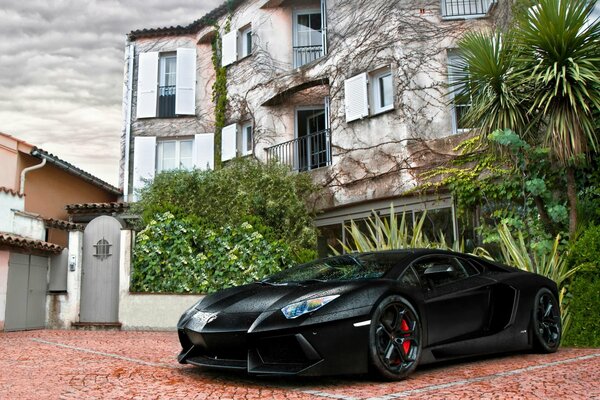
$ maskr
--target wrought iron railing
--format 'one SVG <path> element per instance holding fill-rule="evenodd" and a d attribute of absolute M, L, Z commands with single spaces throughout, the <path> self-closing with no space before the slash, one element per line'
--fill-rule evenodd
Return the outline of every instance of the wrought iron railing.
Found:
<path fill-rule="evenodd" d="M 442 17 L 470 17 L 485 16 L 488 12 L 490 8 L 495 2 L 495 0 L 442 0 Z"/>
<path fill-rule="evenodd" d="M 175 117 L 175 102 L 176 86 L 159 86 L 158 109 L 158 117 Z"/>
<path fill-rule="evenodd" d="M 267 153 L 267 161 L 275 161 L 289 166 L 296 171 L 308 171 L 313 169 L 331 165 L 331 153 L 330 130 L 323 130 L 318 132 L 308 135 L 270 147 L 265 149 Z"/>
<path fill-rule="evenodd" d="M 294 64 L 295 68 L 302 66 L 324 56 L 324 47 L 321 45 L 317 45 L 313 46 L 293 46 L 294 54 Z"/>

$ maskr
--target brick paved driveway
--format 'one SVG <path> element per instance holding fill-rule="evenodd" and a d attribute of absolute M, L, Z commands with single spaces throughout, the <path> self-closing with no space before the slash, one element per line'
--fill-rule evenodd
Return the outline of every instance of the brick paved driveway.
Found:
<path fill-rule="evenodd" d="M 274 399 L 394 399 L 398 398 L 441 399 L 459 398 L 512 399 L 549 399 L 600 398 L 600 349 L 563 349 L 551 355 L 520 354 L 420 368 L 407 380 L 390 383 L 375 382 L 367 377 L 310 378 L 300 379 L 250 378 L 242 374 L 207 372 L 194 367 L 180 365 L 174 360 L 179 348 L 175 332 L 99 332 L 77 331 L 32 331 L 16 333 L 0 333 L 0 399 L 44 399 L 51 398 L 74 399 L 107 398 Z"/>

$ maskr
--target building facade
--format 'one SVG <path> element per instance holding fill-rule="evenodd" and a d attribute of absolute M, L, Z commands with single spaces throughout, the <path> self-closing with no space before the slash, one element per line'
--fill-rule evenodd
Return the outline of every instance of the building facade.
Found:
<path fill-rule="evenodd" d="M 415 195 L 410 192 L 419 184 L 419 172 L 443 159 L 466 134 L 460 116 L 468 105 L 454 103 L 450 87 L 457 42 L 467 30 L 484 29 L 508 17 L 507 4 L 490 0 L 374 1 L 308 0 L 249 0 L 228 2 L 190 25 L 134 31 L 129 34 L 126 50 L 121 182 L 126 198 L 133 199 L 137 190 L 161 171 L 176 168 L 213 168 L 216 153 L 224 163 L 235 157 L 253 156 L 260 160 L 286 163 L 294 171 L 311 174 L 315 182 L 323 187 L 318 202 L 320 213 L 315 221 L 321 232 L 320 249 L 326 249 L 344 237 L 344 226 L 351 220 L 360 221 L 375 212 L 385 216 L 393 203 L 397 212 L 406 212 L 410 221 L 427 209 L 431 232 L 443 231 L 447 237 L 457 236 L 457 228 L 452 197 L 446 194 Z M 226 70 L 227 122 L 215 140 L 215 107 L 212 96 L 215 79 L 214 54 Z"/>
<path fill-rule="evenodd" d="M 65 161 L 33 145 L 0 132 L 0 234 L 0 330 L 21 330 L 64 326 L 52 320 L 53 316 L 70 314 L 75 321 L 78 317 L 79 288 L 73 285 L 73 274 L 81 272 L 83 225 L 71 222 L 66 206 L 73 203 L 114 202 L 121 198 L 120 190 Z"/>

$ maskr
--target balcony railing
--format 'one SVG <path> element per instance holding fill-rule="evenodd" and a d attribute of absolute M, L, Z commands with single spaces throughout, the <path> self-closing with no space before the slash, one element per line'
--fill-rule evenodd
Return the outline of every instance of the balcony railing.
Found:
<path fill-rule="evenodd" d="M 324 56 L 324 47 L 321 45 L 317 45 L 313 46 L 293 46 L 294 56 L 294 64 L 295 68 L 302 66 Z"/>
<path fill-rule="evenodd" d="M 158 116 L 162 118 L 167 117 L 175 117 L 175 100 L 176 86 L 159 86 L 158 109 Z"/>
<path fill-rule="evenodd" d="M 475 17 L 481 17 L 487 15 L 490 8 L 495 2 L 495 0 L 442 0 L 442 16 L 447 18 L 458 17 L 456 18 Z"/>
<path fill-rule="evenodd" d="M 326 166 L 331 165 L 331 155 L 330 130 L 324 130 L 273 146 L 266 149 L 268 161 L 276 161 L 282 164 L 290 166 L 294 171 L 307 171 Z"/>

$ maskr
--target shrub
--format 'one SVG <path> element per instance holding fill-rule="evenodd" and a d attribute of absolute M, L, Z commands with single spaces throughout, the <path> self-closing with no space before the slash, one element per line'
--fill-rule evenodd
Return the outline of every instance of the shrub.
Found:
<path fill-rule="evenodd" d="M 316 230 L 313 224 L 313 211 L 308 202 L 309 197 L 317 190 L 308 174 L 294 174 L 286 167 L 276 163 L 264 164 L 249 158 L 232 159 L 223 169 L 212 171 L 170 171 L 161 173 L 140 191 L 139 200 L 134 206 L 134 211 L 142 216 L 143 225 L 147 224 L 159 214 L 170 212 L 177 218 L 182 220 L 192 217 L 208 228 L 215 229 L 225 226 L 236 226 L 244 222 L 249 223 L 270 240 L 283 240 L 289 244 L 297 261 L 307 261 L 315 256 L 316 240 Z"/>
<path fill-rule="evenodd" d="M 600 275 L 597 269 L 594 271 L 584 272 L 575 277 L 569 286 L 569 292 L 572 296 L 569 302 L 569 306 L 571 314 L 570 328 L 566 333 L 563 343 L 564 345 L 584 347 L 600 347 L 600 320 L 597 315 L 600 309 Z"/>
<path fill-rule="evenodd" d="M 217 228 L 207 228 L 193 219 L 178 219 L 171 213 L 167 212 L 150 221 L 147 227 L 137 234 L 134 250 L 131 287 L 131 291 L 174 293 L 207 293 L 228 287 L 252 282 L 279 271 L 292 263 L 291 251 L 288 245 L 281 240 L 269 240 L 248 222 Z"/>
<path fill-rule="evenodd" d="M 573 245 L 571 249 L 569 260 L 569 264 L 571 267 L 584 266 L 584 268 L 589 269 L 589 267 L 596 267 L 596 271 L 600 271 L 600 225 L 591 225 L 585 229 Z"/>
<path fill-rule="evenodd" d="M 600 321 L 597 316 L 600 309 L 600 226 L 590 225 L 579 237 L 571 248 L 570 256 L 568 261 L 571 268 L 581 268 L 580 273 L 569 283 L 569 305 L 571 312 L 571 326 L 564 339 L 566 345 L 596 347 L 600 346 Z"/>

